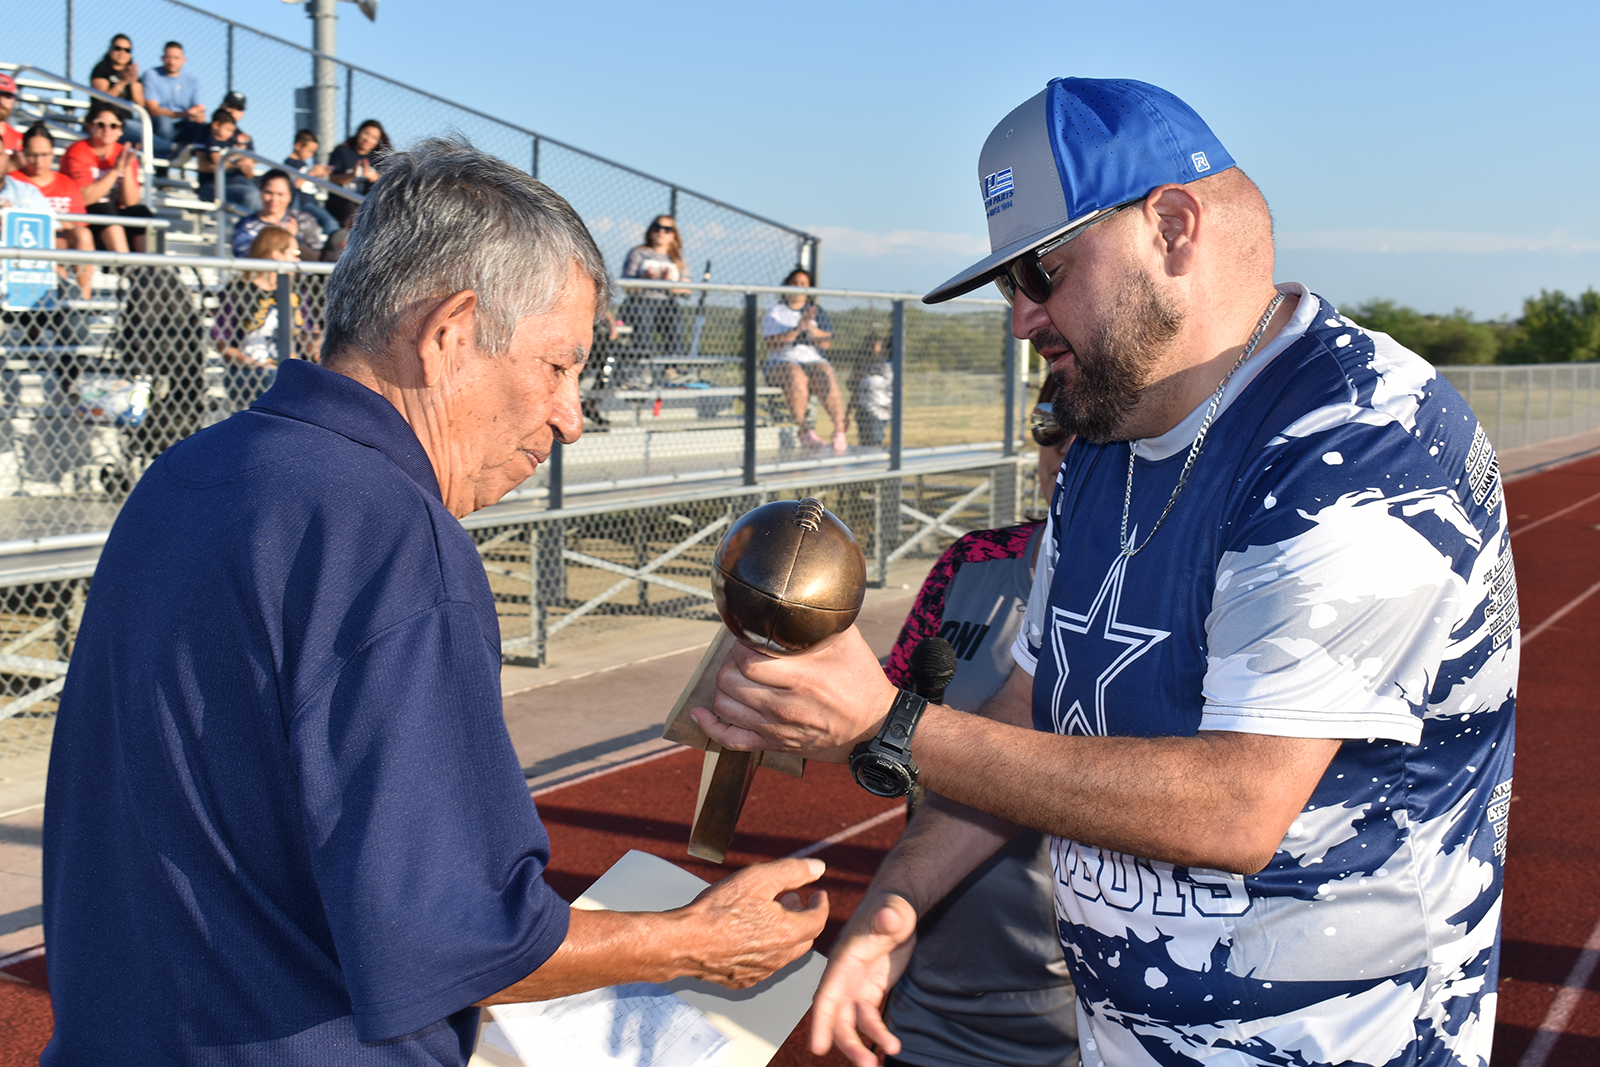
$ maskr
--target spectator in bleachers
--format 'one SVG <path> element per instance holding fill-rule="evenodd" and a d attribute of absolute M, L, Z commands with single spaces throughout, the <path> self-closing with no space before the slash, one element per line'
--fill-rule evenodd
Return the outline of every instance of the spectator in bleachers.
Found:
<path fill-rule="evenodd" d="M 294 235 L 302 253 L 311 259 L 319 258 L 325 239 L 320 226 L 312 216 L 291 207 L 293 197 L 291 179 L 288 173 L 278 168 L 268 172 L 261 180 L 260 189 L 263 208 L 239 222 L 233 232 L 231 245 L 234 256 L 245 256 L 258 234 L 268 227 L 279 227 Z"/>
<path fill-rule="evenodd" d="M 102 92 L 144 107 L 145 100 L 137 63 L 133 62 L 131 40 L 126 34 L 118 34 L 112 38 L 106 53 L 91 71 L 90 86 Z M 142 130 L 132 110 L 119 108 L 118 114 L 125 124 L 124 140 L 131 144 L 140 144 Z"/>
<path fill-rule="evenodd" d="M 204 128 L 206 113 L 202 100 L 200 81 L 195 74 L 182 72 L 187 58 L 180 42 L 168 41 L 164 48 L 161 67 L 144 71 L 140 77 L 146 105 L 152 119 L 153 135 L 165 143 L 155 143 L 157 155 L 165 155 L 175 143 L 192 141 L 195 127 Z"/>
<path fill-rule="evenodd" d="M 213 341 L 228 363 L 225 376 L 226 392 L 236 406 L 246 406 L 273 384 L 278 363 L 279 310 L 277 296 L 277 274 L 270 272 L 244 272 L 223 290 L 212 330 Z M 300 257 L 294 235 L 279 227 L 267 227 L 258 233 L 247 252 L 250 258 L 292 262 Z M 299 293 L 291 290 L 296 345 L 302 355 L 313 355 L 306 349 L 311 340 L 301 308 Z"/>
<path fill-rule="evenodd" d="M 21 155 L 22 169 L 13 173 L 12 178 L 26 181 L 39 189 L 56 214 L 85 214 L 85 207 L 79 185 L 64 174 L 54 170 L 54 142 L 48 130 L 43 124 L 35 124 L 23 134 Z M 56 247 L 88 251 L 94 250 L 93 237 L 86 224 L 56 220 Z M 76 272 L 80 295 L 87 300 L 91 295 L 92 265 L 79 265 Z"/>
<path fill-rule="evenodd" d="M 214 113 L 203 138 L 195 143 L 195 156 L 200 174 L 198 195 L 203 200 L 217 200 L 216 169 L 224 151 L 236 146 L 234 140 L 238 126 L 230 110 L 220 108 Z M 249 158 L 231 155 L 223 164 L 224 172 L 222 194 L 226 201 L 248 213 L 259 211 L 262 205 L 260 193 L 253 180 L 254 164 Z"/>
<path fill-rule="evenodd" d="M 848 448 L 843 400 L 832 366 L 822 353 L 831 345 L 832 335 L 829 315 L 803 293 L 794 293 L 785 296 L 768 311 L 761 332 L 770 352 L 764 367 L 767 382 L 782 389 L 796 422 L 801 446 L 807 449 L 820 449 L 825 443 L 809 424 L 809 400 L 813 393 L 819 395 L 833 423 L 832 448 L 835 453 L 844 453 Z M 810 288 L 813 282 L 808 271 L 797 267 L 781 283 L 787 287 Z"/>
<path fill-rule="evenodd" d="M 849 376 L 850 406 L 855 415 L 858 443 L 863 446 L 880 447 L 884 445 L 885 431 L 891 418 L 893 389 L 892 340 L 875 328 L 868 335 L 863 344 L 863 355 Z"/>
<path fill-rule="evenodd" d="M 680 342 L 680 319 L 677 296 L 684 291 L 660 289 L 630 290 L 616 316 L 633 329 L 632 339 L 635 347 L 649 353 L 664 353 L 674 350 Z M 667 214 L 656 217 L 645 232 L 643 242 L 631 250 L 620 273 L 621 278 L 679 281 L 688 279 L 689 275 L 682 253 L 681 239 L 675 219 Z"/>
<path fill-rule="evenodd" d="M 235 90 L 230 90 L 219 107 L 230 114 L 234 118 L 236 128 L 233 140 L 234 147 L 250 151 L 255 151 L 253 137 L 243 130 L 243 121 L 246 108 L 246 96 Z"/>
<path fill-rule="evenodd" d="M 292 172 L 328 181 L 331 172 L 329 165 L 315 163 L 315 156 L 320 146 L 315 133 L 307 128 L 296 131 L 293 149 L 284 162 L 285 167 Z M 340 228 L 338 222 L 316 197 L 316 187 L 309 182 L 297 181 L 292 206 L 297 210 L 305 212 L 317 220 L 325 235 L 330 235 Z"/>
<path fill-rule="evenodd" d="M 362 122 L 353 136 L 335 148 L 330 156 L 331 181 L 363 195 L 380 176 L 375 164 L 376 158 L 391 150 L 392 146 L 381 123 L 374 118 Z M 354 202 L 340 199 L 329 202 L 329 210 L 342 226 L 348 226 L 357 206 Z"/>
<path fill-rule="evenodd" d="M 0 73 L 0 177 L 21 166 L 16 154 L 20 152 L 22 140 L 21 133 L 8 122 L 15 103 L 17 90 L 11 75 Z"/>
<path fill-rule="evenodd" d="M 141 189 L 137 152 L 119 141 L 125 126 L 111 104 L 98 101 L 90 105 L 86 122 L 88 137 L 71 145 L 61 158 L 61 171 L 81 188 L 87 214 L 150 217 L 153 213 L 139 201 Z M 90 226 L 98 247 L 113 251 L 145 250 L 145 231 L 139 227 L 131 241 L 125 228 L 117 224 Z"/>

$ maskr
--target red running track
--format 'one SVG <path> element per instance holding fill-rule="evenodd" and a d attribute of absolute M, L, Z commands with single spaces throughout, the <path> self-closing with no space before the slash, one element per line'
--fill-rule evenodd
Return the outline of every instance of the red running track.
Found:
<path fill-rule="evenodd" d="M 1594 729 L 1591 694 L 1600 680 L 1595 643 L 1600 634 L 1600 457 L 1592 457 L 1512 483 L 1506 489 L 1519 579 L 1523 632 L 1517 754 L 1507 867 L 1500 997 L 1493 1061 L 1506 1067 L 1587 1067 L 1600 1063 L 1600 996 L 1592 989 L 1600 947 L 1600 815 L 1592 783 L 1600 763 L 1600 730 Z M 535 794 L 553 843 L 552 884 L 570 900 L 631 847 L 660 855 L 710 880 L 744 864 L 791 854 L 836 839 L 813 853 L 826 860 L 833 916 L 819 947 L 824 948 L 858 902 L 871 873 L 904 824 L 897 805 L 863 793 L 840 767 L 811 764 L 803 781 L 765 772 L 758 774 L 727 865 L 721 868 L 686 856 L 685 846 L 699 775 L 699 753 L 675 751 Z M 0 1067 L 34 1063 L 51 1026 L 42 955 L 14 962 L 0 961 L 0 971 L 20 981 L 0 981 Z M 834 1055 L 820 1062 L 803 1050 L 804 1023 L 773 1062 L 780 1064 L 843 1063 Z"/>

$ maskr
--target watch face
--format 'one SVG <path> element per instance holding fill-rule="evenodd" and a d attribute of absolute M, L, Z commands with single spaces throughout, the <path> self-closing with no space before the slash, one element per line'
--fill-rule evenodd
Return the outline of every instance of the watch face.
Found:
<path fill-rule="evenodd" d="M 905 795 L 913 783 L 913 779 L 905 767 L 872 754 L 864 754 L 851 759 L 851 770 L 858 783 L 864 788 L 875 795 L 886 797 L 897 797 Z"/>

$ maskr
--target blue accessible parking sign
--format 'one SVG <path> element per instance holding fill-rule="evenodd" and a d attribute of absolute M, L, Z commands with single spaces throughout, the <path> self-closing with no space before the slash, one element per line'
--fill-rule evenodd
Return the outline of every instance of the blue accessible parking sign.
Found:
<path fill-rule="evenodd" d="M 4 277 L 3 310 L 30 310 L 51 306 L 58 282 L 53 263 L 46 260 L 24 259 L 0 259 L 0 270 Z M 47 214 L 10 210 L 0 212 L 0 227 L 4 233 L 0 245 L 10 249 L 47 249 L 53 246 L 53 218 Z"/>

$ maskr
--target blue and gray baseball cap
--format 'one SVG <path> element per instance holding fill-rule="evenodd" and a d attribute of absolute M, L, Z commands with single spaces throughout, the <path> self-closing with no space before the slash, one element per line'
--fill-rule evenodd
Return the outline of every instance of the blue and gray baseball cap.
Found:
<path fill-rule="evenodd" d="M 1192 182 L 1236 165 L 1198 113 L 1169 92 L 1140 81 L 1060 78 L 1010 113 L 991 133 L 980 154 L 978 174 L 989 230 L 992 254 L 925 295 L 924 303 L 939 303 L 989 283 L 1007 262 L 1088 222 L 1104 210 L 1141 197 L 1160 184 Z"/>

